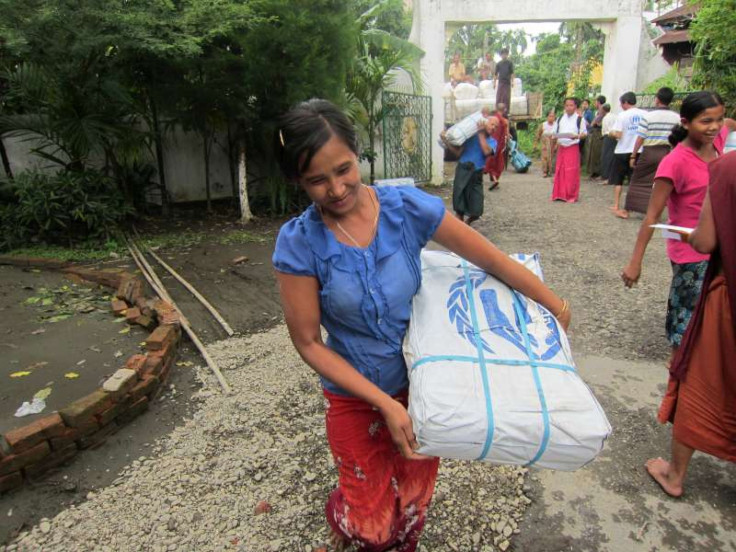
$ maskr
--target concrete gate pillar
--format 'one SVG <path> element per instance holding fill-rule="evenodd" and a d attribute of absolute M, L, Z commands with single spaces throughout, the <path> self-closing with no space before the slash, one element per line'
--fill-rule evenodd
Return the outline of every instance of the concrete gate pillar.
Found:
<path fill-rule="evenodd" d="M 444 74 L 444 63 L 446 39 L 445 24 L 440 9 L 440 2 L 420 2 L 413 3 L 413 22 L 411 34 L 409 40 L 424 50 L 425 54 L 420 63 L 420 72 L 425 88 L 424 93 L 431 97 L 432 107 L 431 132 L 431 157 L 432 161 L 431 176 L 431 184 L 442 185 L 443 163 L 443 156 L 444 150 L 438 145 L 437 140 L 444 124 L 444 102 L 442 95 L 445 81 Z"/>
<path fill-rule="evenodd" d="M 636 91 L 640 48 L 643 22 L 641 16 L 619 16 L 616 21 L 603 23 L 599 26 L 606 36 L 603 65 L 604 69 L 602 88 L 602 93 L 611 105 L 613 113 L 621 110 L 618 98 L 626 91 Z"/>

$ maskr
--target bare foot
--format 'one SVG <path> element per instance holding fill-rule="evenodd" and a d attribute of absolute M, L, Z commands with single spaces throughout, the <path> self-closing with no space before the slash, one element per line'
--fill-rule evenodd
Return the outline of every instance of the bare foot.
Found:
<path fill-rule="evenodd" d="M 629 217 L 629 212 L 623 209 L 619 209 L 615 211 L 614 210 L 614 215 L 619 218 L 626 219 L 630 218 Z"/>
<path fill-rule="evenodd" d="M 609 206 L 609 210 L 615 213 L 615 212 L 619 210 L 619 207 L 617 206 Z"/>
<path fill-rule="evenodd" d="M 678 498 L 683 494 L 682 483 L 676 483 L 672 481 L 672 477 L 670 473 L 670 463 L 660 457 L 657 458 L 650 459 L 645 463 L 645 467 L 650 476 L 660 485 L 664 492 L 673 497 Z"/>

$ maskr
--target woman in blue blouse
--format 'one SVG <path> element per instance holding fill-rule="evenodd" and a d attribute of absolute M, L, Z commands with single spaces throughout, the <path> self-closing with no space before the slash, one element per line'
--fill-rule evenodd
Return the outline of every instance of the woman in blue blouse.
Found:
<path fill-rule="evenodd" d="M 313 203 L 304 213 L 282 226 L 273 257 L 285 318 L 292 341 L 303 359 L 320 375 L 327 401 L 326 421 L 328 441 L 339 473 L 339 485 L 329 497 L 326 512 L 336 545 L 353 544 L 365 552 L 393 549 L 403 552 L 415 551 L 434 487 L 439 459 L 423 457 L 413 452 L 417 445 L 406 408 L 408 379 L 401 346 L 408 325 L 411 301 L 421 284 L 420 251 L 431 238 L 554 312 L 565 328 L 571 321 L 567 302 L 560 299 L 531 272 L 507 256 L 470 227 L 446 212 L 442 200 L 411 187 L 367 187 L 361 182 L 356 134 L 348 119 L 335 105 L 317 98 L 301 103 L 281 118 L 276 141 L 277 158 L 285 176 L 301 185 Z M 329 336 L 324 343 L 319 326 L 325 327 Z"/>

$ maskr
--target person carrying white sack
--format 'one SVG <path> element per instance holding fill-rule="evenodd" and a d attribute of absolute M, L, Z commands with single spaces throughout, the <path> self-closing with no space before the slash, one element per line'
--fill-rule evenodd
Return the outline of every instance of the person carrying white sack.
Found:
<path fill-rule="evenodd" d="M 442 199 L 411 187 L 371 187 L 361 183 L 357 135 L 346 115 L 330 102 L 315 99 L 298 105 L 280 119 L 275 141 L 276 155 L 286 178 L 300 185 L 313 203 L 302 215 L 284 224 L 279 233 L 273 258 L 285 319 L 293 344 L 307 364 L 320 375 L 329 406 L 326 413 L 327 438 L 338 468 L 339 484 L 331 496 L 326 513 L 336 542 L 343 544 L 361 542 L 361 550 L 386 550 L 393 546 L 407 552 L 415 552 L 437 474 L 438 460 L 418 456 L 414 451 L 418 446 L 407 410 L 408 375 L 402 349 L 409 322 L 412 300 L 421 287 L 420 252 L 431 239 L 491 274 L 555 314 L 564 328 L 569 327 L 571 315 L 568 303 L 557 296 L 535 274 L 507 256 L 484 237 L 446 211 Z M 328 331 L 329 339 L 323 342 L 320 325 Z"/>

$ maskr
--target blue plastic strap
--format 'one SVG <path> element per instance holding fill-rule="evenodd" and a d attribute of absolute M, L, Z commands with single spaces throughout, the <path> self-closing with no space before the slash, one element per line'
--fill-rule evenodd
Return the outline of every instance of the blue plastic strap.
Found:
<path fill-rule="evenodd" d="M 531 346 L 523 308 L 516 292 L 512 290 L 512 295 L 514 302 L 514 308 L 519 321 L 527 353 L 531 367 L 533 377 L 539 398 L 542 411 L 542 415 L 544 427 L 542 441 L 539 449 L 536 454 L 527 465 L 530 466 L 537 462 L 546 450 L 550 436 L 550 427 L 549 414 L 539 374 L 538 363 L 534 358 L 533 352 Z"/>
<path fill-rule="evenodd" d="M 467 296 L 469 302 L 471 318 L 480 367 L 485 397 L 488 424 L 486 438 L 484 445 L 478 460 L 484 460 L 490 449 L 492 443 L 495 426 L 494 421 L 488 374 L 480 333 L 476 308 L 474 298 L 474 292 L 467 263 L 464 259 L 462 263 L 465 279 Z"/>
<path fill-rule="evenodd" d="M 568 365 L 553 363 L 545 361 L 535 361 L 511 359 L 493 359 L 485 358 L 485 363 L 488 364 L 512 366 L 528 366 L 531 364 L 543 368 L 555 369 L 568 372 L 575 372 L 575 368 Z M 469 356 L 453 355 L 436 355 L 423 358 L 414 363 L 411 368 L 413 370 L 425 364 L 436 362 L 451 361 L 479 363 L 479 358 Z"/>

